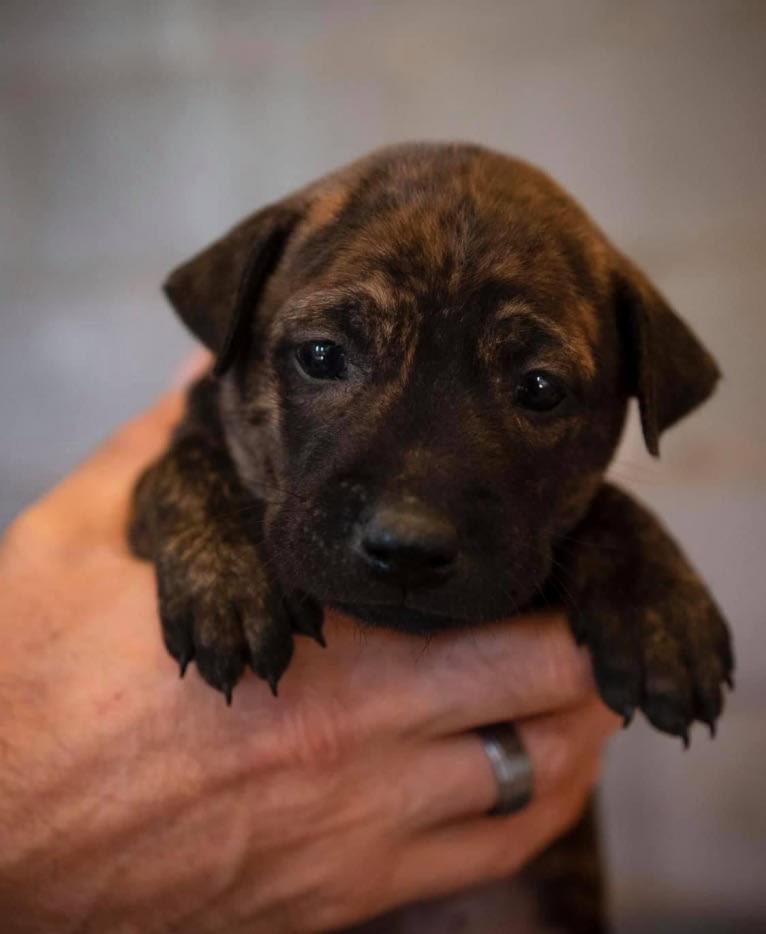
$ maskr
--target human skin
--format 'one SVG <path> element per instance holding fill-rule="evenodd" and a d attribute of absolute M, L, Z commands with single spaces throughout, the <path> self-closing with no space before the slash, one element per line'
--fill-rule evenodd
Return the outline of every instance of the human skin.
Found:
<path fill-rule="evenodd" d="M 619 722 L 596 695 L 587 654 L 575 646 L 563 615 L 552 611 L 429 640 L 365 627 L 333 613 L 325 615 L 326 650 L 301 637 L 276 699 L 255 675 L 242 679 L 230 708 L 190 670 L 183 682 L 161 642 L 151 567 L 130 556 L 123 536 L 131 487 L 141 468 L 161 451 L 181 410 L 183 392 L 177 389 L 125 426 L 62 483 L 15 520 L 0 545 L 0 915 L 4 932 L 220 932 L 316 932 L 342 927 L 405 903 L 511 874 L 578 819 L 595 780 L 604 744 Z M 535 795 L 524 811 L 508 817 L 486 816 L 497 796 L 493 775 L 473 728 L 505 719 L 513 719 L 535 770 Z"/>

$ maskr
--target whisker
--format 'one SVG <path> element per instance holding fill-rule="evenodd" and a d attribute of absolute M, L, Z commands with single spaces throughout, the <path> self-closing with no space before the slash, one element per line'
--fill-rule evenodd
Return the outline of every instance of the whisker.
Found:
<path fill-rule="evenodd" d="M 555 586 L 560 588 L 563 592 L 567 602 L 574 610 L 579 611 L 579 605 L 572 592 L 562 579 L 562 575 L 569 576 L 569 572 L 566 567 L 554 558 L 552 562 L 553 571 L 551 575 L 551 579 Z"/>
<path fill-rule="evenodd" d="M 618 545 L 610 545 L 576 537 L 571 535 L 562 534 L 556 536 L 556 543 L 568 543 L 593 549 L 598 551 L 618 553 L 623 549 Z"/>

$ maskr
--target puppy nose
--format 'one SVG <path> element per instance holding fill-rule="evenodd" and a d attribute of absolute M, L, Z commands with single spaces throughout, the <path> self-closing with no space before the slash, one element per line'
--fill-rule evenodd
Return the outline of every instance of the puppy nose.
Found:
<path fill-rule="evenodd" d="M 366 561 L 378 570 L 407 579 L 420 578 L 443 573 L 451 569 L 458 557 L 458 537 L 456 528 L 447 518 L 418 501 L 408 500 L 398 503 L 381 506 L 362 530 L 360 542 L 361 552 Z"/>

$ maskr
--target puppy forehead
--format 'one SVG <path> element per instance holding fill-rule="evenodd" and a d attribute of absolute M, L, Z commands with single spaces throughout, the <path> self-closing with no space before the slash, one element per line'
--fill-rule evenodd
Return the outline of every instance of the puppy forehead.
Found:
<path fill-rule="evenodd" d="M 512 345 L 557 356 L 587 377 L 595 375 L 595 361 L 582 316 L 568 325 L 541 314 L 520 297 L 509 297 L 497 283 L 490 283 L 485 293 L 496 293 L 496 300 L 489 308 L 473 306 L 473 314 L 418 301 L 414 296 L 405 297 L 386 288 L 380 280 L 374 278 L 365 282 L 356 282 L 353 287 L 322 290 L 308 289 L 294 296 L 282 308 L 276 322 L 276 338 L 288 335 L 294 339 L 308 339 L 322 336 L 342 341 L 349 336 L 370 344 L 379 353 L 391 352 L 394 348 L 410 357 L 422 334 L 439 335 L 443 344 L 464 354 L 472 353 L 485 363 L 492 364 L 499 350 Z"/>
<path fill-rule="evenodd" d="M 449 262 L 468 271 L 490 272 L 494 266 L 528 280 L 548 269 L 548 278 L 598 279 L 604 264 L 603 237 L 582 209 L 550 177 L 524 162 L 472 146 L 425 145 L 385 149 L 314 184 L 304 192 L 305 217 L 291 251 L 296 263 L 314 274 L 327 267 L 327 262 L 348 259 L 362 266 L 384 268 L 390 258 L 409 254 L 424 276 L 443 271 Z"/>
<path fill-rule="evenodd" d="M 544 173 L 522 162 L 472 146 L 417 145 L 384 150 L 320 181 L 306 191 L 305 217 L 289 251 L 288 264 L 297 287 L 331 292 L 360 291 L 371 296 L 379 328 L 393 328 L 384 311 L 401 316 L 404 307 L 459 309 L 469 296 L 493 295 L 495 283 L 530 303 L 538 313 L 551 319 L 576 342 L 584 358 L 599 339 L 598 305 L 602 302 L 607 276 L 606 247 L 598 231 L 578 205 Z"/>
<path fill-rule="evenodd" d="M 459 238 L 467 232 L 476 232 L 477 222 L 504 227 L 507 234 L 530 235 L 552 242 L 558 235 L 584 239 L 599 232 L 576 202 L 545 173 L 523 161 L 474 146 L 422 144 L 383 149 L 314 183 L 301 193 L 305 209 L 302 238 L 306 246 L 316 246 L 322 233 L 331 237 L 355 233 L 361 243 L 372 229 L 383 228 L 406 235 L 421 235 L 431 229 L 441 240 L 449 230 Z"/>

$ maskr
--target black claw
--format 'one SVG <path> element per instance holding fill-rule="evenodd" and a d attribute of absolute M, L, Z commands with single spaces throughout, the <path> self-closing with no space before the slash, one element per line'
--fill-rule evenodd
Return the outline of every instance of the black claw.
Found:
<path fill-rule="evenodd" d="M 323 633 L 320 628 L 317 632 L 313 633 L 311 637 L 323 648 L 327 648 L 327 644 Z"/>
<path fill-rule="evenodd" d="M 272 694 L 275 698 L 278 697 L 278 678 L 272 675 L 267 677 L 266 679 L 269 686 Z"/>
<path fill-rule="evenodd" d="M 326 648 L 326 641 L 322 629 L 323 620 L 321 616 L 316 622 L 312 619 L 302 618 L 295 631 L 310 638 L 320 645 L 322 648 Z"/>
<path fill-rule="evenodd" d="M 326 643 L 322 630 L 324 618 L 323 612 L 319 604 L 312 598 L 297 593 L 293 598 L 284 600 L 284 605 L 290 617 L 293 631 L 311 638 L 325 649 Z"/>
<path fill-rule="evenodd" d="M 183 679 L 186 673 L 188 666 L 190 662 L 191 658 L 190 654 L 184 653 L 178 661 L 179 663 L 179 678 Z"/>
<path fill-rule="evenodd" d="M 682 740 L 684 747 L 684 749 L 688 749 L 690 745 L 690 740 L 689 733 L 687 729 L 682 729 L 679 734 Z"/>
<path fill-rule="evenodd" d="M 225 697 L 227 706 L 231 707 L 232 703 L 233 693 L 232 684 L 226 684 L 223 688 L 223 692 Z"/>
<path fill-rule="evenodd" d="M 623 711 L 623 722 L 622 726 L 625 730 L 631 723 L 635 712 L 635 708 L 631 707 L 625 707 Z"/>
<path fill-rule="evenodd" d="M 572 630 L 575 641 L 578 646 L 581 646 L 585 644 L 587 639 L 587 632 L 584 627 L 579 627 L 573 624 L 572 626 Z"/>
<path fill-rule="evenodd" d="M 323 633 L 323 615 L 320 609 L 316 614 L 307 608 L 301 615 L 301 626 L 303 634 L 314 640 L 322 647 L 326 647 L 326 642 Z"/>
<path fill-rule="evenodd" d="M 729 689 L 734 690 L 735 684 L 733 675 L 730 673 L 725 676 L 725 681 L 729 688 Z"/>

